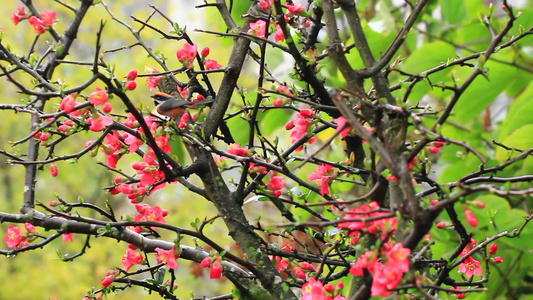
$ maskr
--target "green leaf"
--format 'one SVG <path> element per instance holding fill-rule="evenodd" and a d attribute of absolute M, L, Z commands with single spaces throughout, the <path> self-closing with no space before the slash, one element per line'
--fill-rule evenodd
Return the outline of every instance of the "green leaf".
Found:
<path fill-rule="evenodd" d="M 532 136 L 533 130 L 533 123 L 522 126 L 517 129 L 507 136 L 501 143 L 508 147 L 512 147 L 520 149 L 528 149 L 533 147 L 533 140 Z M 496 159 L 500 161 L 504 161 L 509 158 L 517 155 L 520 152 L 514 151 L 509 151 L 499 147 L 496 152 Z"/>
<path fill-rule="evenodd" d="M 455 114 L 458 121 L 462 123 L 468 122 L 479 115 L 483 110 L 491 104 L 500 93 L 504 91 L 511 81 L 513 81 L 517 74 L 516 68 L 490 60 L 485 63 L 485 66 L 488 70 L 488 74 L 489 81 L 482 76 L 477 76 L 466 90 L 461 96 L 455 107 Z M 458 82 L 459 86 L 472 73 L 472 69 L 468 68 L 460 68 L 453 76 L 461 81 Z M 498 55 L 499 60 L 504 57 Z"/>
<path fill-rule="evenodd" d="M 440 0 L 441 13 L 444 20 L 445 21 L 450 24 L 460 24 L 465 21 L 468 20 L 467 11 L 466 5 L 464 0 Z"/>

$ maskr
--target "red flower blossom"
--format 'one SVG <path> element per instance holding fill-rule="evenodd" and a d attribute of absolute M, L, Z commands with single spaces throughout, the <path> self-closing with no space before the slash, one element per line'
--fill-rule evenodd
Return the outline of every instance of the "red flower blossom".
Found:
<path fill-rule="evenodd" d="M 249 28 L 247 32 L 249 34 L 254 35 L 258 37 L 264 38 L 265 37 L 266 29 L 266 22 L 263 20 L 258 20 L 258 21 L 250 23 L 249 26 Z"/>
<path fill-rule="evenodd" d="M 285 39 L 285 37 L 282 29 L 277 23 L 276 25 L 276 30 L 274 34 L 274 40 L 275 42 L 284 41 Z"/>
<path fill-rule="evenodd" d="M 9 248 L 18 248 L 22 240 L 22 237 L 20 233 L 20 228 L 17 227 L 12 225 L 8 225 L 7 233 L 4 240 L 6 244 Z"/>
<path fill-rule="evenodd" d="M 260 0 L 259 3 L 260 6 L 263 10 L 268 11 L 270 4 L 269 5 L 268 1 L 264 0 Z"/>
<path fill-rule="evenodd" d="M 293 130 L 290 136 L 293 144 L 306 135 L 308 132 L 309 127 L 312 122 L 313 121 L 306 119 L 312 117 L 312 110 L 304 109 L 299 112 L 296 116 L 297 118 L 289 121 L 284 127 L 288 130 Z M 303 150 L 303 147 L 299 147 L 294 151 L 299 151 Z M 308 143 L 313 143 L 315 139 L 310 139 Z"/>
<path fill-rule="evenodd" d="M 182 49 L 178 50 L 177 49 L 176 55 L 179 61 L 185 66 L 190 69 L 194 68 L 193 67 L 193 63 L 197 53 L 197 45 L 192 45 L 188 43 L 185 43 Z"/>
<path fill-rule="evenodd" d="M 426 149 L 428 149 L 431 153 L 435 154 L 438 153 L 439 149 L 438 147 L 432 146 L 427 146 Z"/>
<path fill-rule="evenodd" d="M 108 270 L 105 277 L 101 282 L 102 286 L 105 288 L 106 288 L 113 282 L 115 278 L 118 274 L 118 271 L 116 270 Z"/>
<path fill-rule="evenodd" d="M 17 13 L 13 13 L 11 19 L 14 25 L 17 25 L 21 20 L 25 19 L 28 15 L 28 13 L 26 12 L 24 7 L 17 7 Z"/>
<path fill-rule="evenodd" d="M 30 16 L 28 20 L 28 21 L 34 28 L 34 32 L 37 34 L 43 34 L 46 30 L 42 23 L 42 21 L 38 18 L 34 16 Z"/>
<path fill-rule="evenodd" d="M 34 225 L 30 223 L 26 222 L 25 221 L 24 226 L 25 230 L 29 233 L 31 233 L 35 234 L 36 232 Z"/>
<path fill-rule="evenodd" d="M 345 118 L 341 116 L 333 120 L 333 122 L 338 125 L 337 126 L 336 132 L 338 132 L 341 137 L 344 138 L 350 134 L 351 128 L 350 126 L 347 126 L 343 129 L 342 129 L 345 125 L 347 122 Z"/>
<path fill-rule="evenodd" d="M 249 171 L 255 173 L 263 174 L 267 174 L 267 170 L 266 167 L 257 165 L 253 164 L 255 163 L 250 163 L 249 167 Z"/>
<path fill-rule="evenodd" d="M 107 116 L 97 113 L 96 117 L 90 118 L 89 117 L 86 121 L 90 124 L 89 129 L 89 130 L 94 131 L 96 132 L 101 131 L 107 126 L 112 124 L 114 120 Z"/>
<path fill-rule="evenodd" d="M 330 165 L 326 164 L 322 164 L 318 166 L 317 165 L 316 172 L 311 173 L 309 177 L 308 176 L 308 180 L 316 180 L 316 182 L 320 187 L 321 195 L 323 196 L 329 193 L 329 184 L 328 186 L 330 179 L 334 176 L 330 176 L 333 172 L 333 167 Z"/>
<path fill-rule="evenodd" d="M 55 164 L 51 164 L 50 167 L 50 172 L 53 177 L 56 177 L 58 174 L 58 169 L 56 165 Z"/>
<path fill-rule="evenodd" d="M 285 6 L 289 12 L 290 13 L 287 13 L 288 16 L 297 15 L 305 11 L 305 9 L 304 5 L 298 2 L 293 2 L 293 5 L 287 4 Z"/>
<path fill-rule="evenodd" d="M 102 105 L 106 103 L 108 99 L 108 95 L 106 91 L 99 87 L 96 87 L 96 91 L 91 93 L 88 97 L 89 97 L 91 104 L 95 105 L 93 106 Z"/>
<path fill-rule="evenodd" d="M 55 23 L 57 13 L 54 11 L 45 10 L 41 15 L 40 13 L 40 18 L 43 26 L 50 27 Z"/>
<path fill-rule="evenodd" d="M 482 276 L 483 272 L 483 271 L 480 265 L 479 261 L 478 261 L 471 257 L 467 257 L 465 261 L 460 264 L 458 268 L 459 271 L 465 273 L 466 278 L 470 278 L 474 275 Z"/>
<path fill-rule="evenodd" d="M 207 70 L 219 69 L 223 67 L 223 66 L 216 61 L 217 60 L 211 59 L 206 59 L 204 63 L 206 71 Z"/>
<path fill-rule="evenodd" d="M 190 116 L 188 113 L 185 113 L 181 115 L 179 125 L 178 123 L 178 128 L 183 128 L 187 127 Z"/>
<path fill-rule="evenodd" d="M 76 95 L 75 92 L 64 97 L 61 102 L 59 108 L 67 113 L 69 113 L 73 111 L 73 108 L 79 103 L 76 101 L 75 100 Z"/>
<path fill-rule="evenodd" d="M 135 89 L 137 85 L 135 81 L 131 80 L 129 81 L 127 81 L 124 86 L 126 90 L 133 90 Z"/>
<path fill-rule="evenodd" d="M 63 242 L 67 242 L 68 241 L 73 242 L 73 233 L 64 233 L 63 235 L 62 233 L 62 238 Z"/>
<path fill-rule="evenodd" d="M 214 263 L 210 266 L 210 278 L 213 279 L 220 279 L 221 277 L 222 271 L 222 267 L 219 261 L 221 259 L 216 259 Z"/>
<path fill-rule="evenodd" d="M 281 195 L 281 188 L 282 190 L 286 182 L 284 181 L 283 177 L 279 176 L 273 176 L 270 180 L 267 185 L 267 187 L 273 194 L 273 196 L 278 197 Z"/>
<path fill-rule="evenodd" d="M 478 223 L 478 221 L 476 217 L 472 212 L 472 211 L 465 207 L 463 207 L 465 215 L 465 218 L 468 224 L 473 227 L 477 227 Z"/>
<path fill-rule="evenodd" d="M 204 58 L 208 56 L 210 52 L 210 48 L 209 47 L 206 47 L 202 48 L 202 49 L 200 53 L 201 57 Z"/>
<path fill-rule="evenodd" d="M 404 273 L 408 271 L 410 263 L 409 262 L 408 257 L 412 251 L 408 248 L 403 248 L 403 245 L 400 243 L 396 243 L 390 250 L 385 252 L 387 259 L 386 266 L 391 269 L 393 269 L 398 272 Z"/>
<path fill-rule="evenodd" d="M 212 260 L 211 257 L 205 257 L 200 263 L 200 267 L 203 268 L 208 267 L 211 263 Z"/>
<path fill-rule="evenodd" d="M 147 84 L 149 88 L 150 91 L 154 90 L 157 86 L 158 82 L 165 76 L 162 75 L 160 76 L 149 76 L 147 79 Z M 160 73 L 158 72 L 160 71 L 155 68 L 151 68 L 147 67 L 146 69 L 147 73 Z"/>
<path fill-rule="evenodd" d="M 160 248 L 155 248 L 156 253 L 155 255 L 158 263 L 164 262 L 168 268 L 173 269 L 173 270 L 177 269 L 177 262 L 176 260 L 179 256 L 176 250 L 175 246 L 173 246 L 171 250 L 167 250 Z"/>
<path fill-rule="evenodd" d="M 241 156 L 248 156 L 248 150 L 242 148 L 240 144 L 236 143 L 229 144 L 227 152 L 234 155 Z"/>
<path fill-rule="evenodd" d="M 494 257 L 493 260 L 495 263 L 501 263 L 503 262 L 503 258 L 498 256 L 499 257 Z"/>
<path fill-rule="evenodd" d="M 132 266 L 136 264 L 141 264 L 143 261 L 143 255 L 139 252 L 128 248 L 125 254 L 122 258 L 122 263 L 124 271 L 128 271 L 131 267 Z"/>
<path fill-rule="evenodd" d="M 135 69 L 133 69 L 129 71 L 125 77 L 128 81 L 132 81 L 136 79 L 138 74 L 138 71 Z"/>
<path fill-rule="evenodd" d="M 488 250 L 490 255 L 492 255 L 496 254 L 498 246 L 498 245 L 494 243 L 490 245 Z"/>

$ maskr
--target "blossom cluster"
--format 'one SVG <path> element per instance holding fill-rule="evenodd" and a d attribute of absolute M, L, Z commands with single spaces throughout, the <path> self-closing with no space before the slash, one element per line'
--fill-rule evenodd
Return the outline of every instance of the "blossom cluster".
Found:
<path fill-rule="evenodd" d="M 382 248 L 378 251 L 378 250 L 367 251 L 361 255 L 350 269 L 350 274 L 357 276 L 363 276 L 365 268 L 373 277 L 373 280 L 371 288 L 371 296 L 386 296 L 390 295 L 390 290 L 394 289 L 400 282 L 404 273 L 406 273 L 409 269 L 410 263 L 408 257 L 412 250 L 403 247 L 401 243 L 397 243 L 391 246 L 389 243 L 384 243 Z"/>
<path fill-rule="evenodd" d="M 45 33 L 47 28 L 51 27 L 55 24 L 56 20 L 57 13 L 54 11 L 45 10 L 43 13 L 38 16 L 29 16 L 28 12 L 26 12 L 24 7 L 17 7 L 17 13 L 12 13 L 11 20 L 14 25 L 18 25 L 21 21 L 27 19 L 29 24 L 34 27 L 34 32 L 39 35 Z"/>
<path fill-rule="evenodd" d="M 381 237 L 384 238 L 390 235 L 395 231 L 397 224 L 397 220 L 391 217 L 385 218 L 387 217 L 378 218 L 387 214 L 387 213 L 379 210 L 378 202 L 372 201 L 368 204 L 364 204 L 358 207 L 354 207 L 347 211 L 344 216 L 344 219 L 362 219 L 358 220 L 350 221 L 339 223 L 338 228 L 347 230 L 349 236 L 353 236 L 349 243 L 353 245 L 357 244 L 358 239 L 363 233 L 368 234 L 377 234 L 381 233 Z M 362 221 L 366 218 L 375 218 L 375 220 L 369 221 Z"/>

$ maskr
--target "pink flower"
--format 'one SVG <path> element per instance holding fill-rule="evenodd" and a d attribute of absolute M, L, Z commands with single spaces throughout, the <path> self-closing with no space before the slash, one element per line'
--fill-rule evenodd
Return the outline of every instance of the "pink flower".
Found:
<path fill-rule="evenodd" d="M 11 19 L 14 25 L 17 25 L 21 20 L 25 19 L 28 15 L 28 13 L 26 12 L 24 7 L 17 7 L 17 13 L 13 13 Z"/>
<path fill-rule="evenodd" d="M 124 88 L 127 90 L 133 90 L 135 89 L 137 85 L 135 81 L 131 80 L 129 81 L 128 81 L 124 84 Z"/>
<path fill-rule="evenodd" d="M 102 130 L 107 126 L 113 124 L 113 119 L 107 116 L 103 115 L 97 113 L 97 116 L 93 118 L 89 118 L 85 121 L 90 124 L 89 129 L 89 130 L 97 132 Z"/>
<path fill-rule="evenodd" d="M 241 156 L 248 156 L 248 150 L 244 149 L 237 143 L 233 143 L 229 145 L 228 148 L 227 152 L 234 155 Z"/>
<path fill-rule="evenodd" d="M 302 286 L 302 291 L 303 295 L 302 296 L 299 300 L 330 300 L 331 298 L 325 294 L 325 290 L 323 285 L 322 282 L 318 281 L 314 278 L 313 277 L 309 279 L 309 281 Z"/>
<path fill-rule="evenodd" d="M 428 149 L 431 153 L 435 154 L 438 153 L 439 149 L 438 147 L 432 146 L 427 146 L 426 149 Z"/>
<path fill-rule="evenodd" d="M 466 258 L 466 260 L 459 265 L 458 269 L 459 271 L 465 273 L 466 278 L 470 278 L 474 275 L 480 276 L 484 273 L 480 265 L 479 261 L 476 260 L 470 256 L 470 257 Z"/>
<path fill-rule="evenodd" d="M 75 100 L 76 95 L 75 92 L 64 97 L 61 102 L 59 108 L 67 113 L 68 113 L 72 112 L 73 108 L 77 105 L 77 102 Z"/>
<path fill-rule="evenodd" d="M 197 53 L 197 45 L 192 45 L 188 43 L 185 43 L 182 49 L 178 50 L 177 49 L 176 55 L 179 61 L 185 66 L 190 69 L 194 68 L 193 67 L 193 63 Z"/>
<path fill-rule="evenodd" d="M 156 253 L 155 255 L 158 262 L 159 263 L 164 262 L 168 268 L 173 269 L 173 270 L 177 269 L 177 262 L 176 260 L 179 256 L 176 251 L 176 249 L 174 245 L 170 250 L 166 250 L 161 248 L 155 248 Z"/>
<path fill-rule="evenodd" d="M 329 184 L 328 186 L 330 179 L 334 176 L 330 176 L 333 172 L 333 167 L 330 165 L 326 164 L 322 164 L 318 166 L 317 165 L 316 172 L 311 173 L 309 177 L 308 176 L 308 180 L 316 180 L 316 182 L 320 187 L 321 195 L 323 196 L 329 193 Z"/>
<path fill-rule="evenodd" d="M 8 225 L 7 233 L 4 240 L 6 244 L 9 248 L 18 248 L 20 243 L 21 243 L 22 237 L 20 233 L 20 228 L 17 227 L 12 225 Z"/>
<path fill-rule="evenodd" d="M 190 116 L 188 113 L 185 113 L 181 115 L 179 125 L 178 123 L 178 128 L 183 128 L 187 127 Z"/>
<path fill-rule="evenodd" d="M 258 20 L 257 22 L 253 22 L 248 25 L 250 26 L 247 32 L 249 34 L 264 38 L 265 37 L 266 29 L 266 22 L 263 20 Z"/>
<path fill-rule="evenodd" d="M 501 263 L 503 262 L 503 258 L 498 256 L 499 257 L 494 257 L 493 259 L 494 263 Z"/>
<path fill-rule="evenodd" d="M 276 30 L 274 34 L 274 40 L 275 42 L 284 41 L 285 39 L 285 37 L 282 29 L 277 23 L 276 25 Z"/>
<path fill-rule="evenodd" d="M 38 18 L 34 16 L 30 16 L 28 20 L 28 21 L 34 28 L 34 32 L 37 34 L 43 34 L 46 30 L 42 23 L 42 21 Z"/>
<path fill-rule="evenodd" d="M 50 172 L 53 177 L 56 177 L 58 174 L 58 169 L 56 165 L 55 164 L 51 164 L 50 167 Z"/>
<path fill-rule="evenodd" d="M 66 234 L 62 234 L 62 238 L 63 242 L 67 242 L 68 241 L 73 242 L 73 233 L 64 233 Z"/>
<path fill-rule="evenodd" d="M 128 248 L 125 254 L 122 258 L 122 261 L 123 269 L 127 271 L 134 265 L 137 264 L 141 264 L 143 261 L 143 257 L 141 253 L 137 251 Z"/>
<path fill-rule="evenodd" d="M 283 177 L 279 176 L 273 176 L 270 180 L 267 185 L 267 188 L 272 191 L 274 196 L 278 198 L 281 194 L 281 188 L 282 190 L 286 182 L 284 181 Z"/>
<path fill-rule="evenodd" d="M 33 233 L 34 234 L 36 233 L 34 225 L 30 223 L 26 222 L 25 221 L 24 226 L 25 230 L 29 233 Z"/>
<path fill-rule="evenodd" d="M 370 272 L 373 272 L 375 265 L 377 261 L 377 251 L 373 250 L 375 251 L 367 251 L 360 256 L 358 258 L 355 264 L 350 267 L 349 273 L 355 276 L 361 276 L 364 274 L 363 270 L 366 269 Z"/>
<path fill-rule="evenodd" d="M 210 270 L 210 278 L 213 279 L 220 279 L 221 277 L 222 271 L 222 267 L 219 261 L 221 259 L 216 259 L 214 263 L 211 265 Z"/>
<path fill-rule="evenodd" d="M 223 66 L 216 61 L 217 60 L 211 59 L 206 59 L 204 63 L 206 71 L 207 70 L 219 69 L 223 67 Z"/>
<path fill-rule="evenodd" d="M 390 250 L 385 253 L 387 259 L 386 266 L 393 269 L 398 272 L 403 273 L 408 272 L 410 264 L 408 257 L 412 251 L 408 248 L 403 248 L 402 243 L 396 243 Z"/>
<path fill-rule="evenodd" d="M 90 94 L 89 95 L 90 101 L 94 106 L 101 105 L 105 104 L 106 103 L 108 99 L 108 95 L 106 91 L 99 87 L 96 87 L 96 91 Z"/>
<path fill-rule="evenodd" d="M 113 282 L 115 278 L 118 274 L 118 271 L 114 270 L 108 270 L 105 277 L 101 282 L 102 286 L 105 288 L 106 288 Z"/>
<path fill-rule="evenodd" d="M 125 77 L 128 81 L 132 81 L 136 79 L 138 74 L 138 71 L 135 69 L 133 69 L 129 71 Z"/>
<path fill-rule="evenodd" d="M 126 132 L 123 134 L 124 143 L 129 146 L 129 153 L 132 153 L 138 150 L 138 149 L 143 143 L 143 141 L 139 139 L 135 136 Z"/>
<path fill-rule="evenodd" d="M 202 49 L 200 53 L 202 58 L 204 58 L 208 56 L 210 52 L 210 51 L 209 47 L 206 47 L 202 48 Z"/>
<path fill-rule="evenodd" d="M 200 267 L 203 268 L 208 267 L 211 263 L 212 260 L 211 257 L 207 257 L 203 259 L 200 263 Z"/>
<path fill-rule="evenodd" d="M 158 82 L 165 76 L 162 75 L 160 76 L 149 76 L 147 79 L 147 84 L 149 88 L 150 91 L 154 90 L 157 86 Z M 158 71 L 156 68 L 151 68 L 147 67 L 146 70 L 149 73 L 159 73 L 159 69 Z"/>
<path fill-rule="evenodd" d="M 264 0 L 260 0 L 259 3 L 260 6 L 263 10 L 268 11 L 270 4 L 269 5 L 268 1 Z"/>
<path fill-rule="evenodd" d="M 40 16 L 41 21 L 43 26 L 49 27 L 53 26 L 53 25 L 55 22 L 57 13 L 54 11 L 45 10 Z"/>
<path fill-rule="evenodd" d="M 468 224 L 473 227 L 477 227 L 478 223 L 478 221 L 475 215 L 473 214 L 471 210 L 465 207 L 463 207 L 465 215 L 465 218 Z"/>
<path fill-rule="evenodd" d="M 133 218 L 136 221 L 150 221 L 160 223 L 166 223 L 166 222 L 164 218 L 167 214 L 168 216 L 168 211 L 162 209 L 158 206 L 149 207 L 151 206 L 147 204 L 136 204 L 135 207 L 138 212 L 137 216 Z M 154 227 L 150 227 L 154 230 L 157 229 Z"/>
<path fill-rule="evenodd" d="M 343 128 L 347 122 L 345 118 L 341 116 L 337 118 L 332 121 L 336 124 L 337 124 L 337 128 L 336 132 L 339 132 L 339 135 L 343 138 L 344 138 L 350 134 L 351 128 L 350 126 L 346 126 L 345 128 L 341 130 L 341 128 Z"/>
<path fill-rule="evenodd" d="M 490 255 L 492 255 L 496 254 L 498 246 L 498 245 L 494 243 L 490 245 L 488 250 Z"/>
<path fill-rule="evenodd" d="M 293 5 L 287 4 L 284 6 L 288 9 L 289 13 L 287 14 L 288 16 L 297 15 L 305 11 L 305 7 L 301 3 L 297 2 L 293 2 Z"/>

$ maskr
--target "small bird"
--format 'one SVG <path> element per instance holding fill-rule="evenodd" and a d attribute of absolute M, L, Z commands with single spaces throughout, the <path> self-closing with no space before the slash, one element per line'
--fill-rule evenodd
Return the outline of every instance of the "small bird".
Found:
<path fill-rule="evenodd" d="M 192 102 L 177 98 L 168 94 L 160 92 L 156 92 L 152 97 L 156 106 L 156 110 L 158 114 L 169 117 L 173 120 L 180 118 L 182 114 L 184 114 L 187 108 L 199 105 L 211 103 L 215 100 L 209 99 Z"/>

